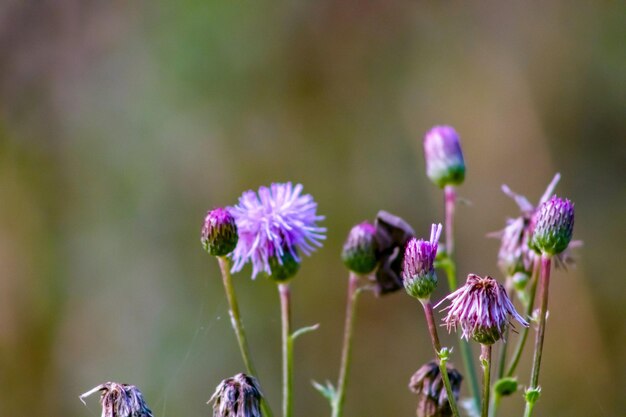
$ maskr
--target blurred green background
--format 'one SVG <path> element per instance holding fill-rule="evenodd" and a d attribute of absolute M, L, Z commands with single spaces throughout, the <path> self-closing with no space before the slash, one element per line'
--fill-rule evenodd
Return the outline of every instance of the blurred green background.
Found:
<path fill-rule="evenodd" d="M 460 194 L 472 203 L 458 208 L 458 272 L 500 275 L 494 261 L 499 243 L 484 234 L 501 229 L 507 216 L 517 216 L 517 206 L 499 190 L 503 182 L 535 203 L 556 171 L 564 176 L 556 192 L 576 202 L 576 238 L 585 241 L 574 270 L 556 273 L 551 286 L 551 308 L 541 380 L 543 391 L 535 416 L 623 416 L 626 373 L 626 280 L 623 272 L 626 222 L 626 63 L 624 2 L 546 2 L 537 7 L 497 3 L 371 1 L 149 1 L 127 2 L 3 0 L 0 13 L 0 416 L 99 416 L 95 397 L 84 407 L 76 396 L 101 382 L 112 380 L 139 385 L 157 417 L 210 415 L 206 402 L 219 381 L 244 369 L 228 319 L 217 263 L 202 251 L 198 237 L 206 209 L 235 203 L 242 191 L 275 181 L 298 181 L 316 198 L 329 235 L 323 248 L 306 260 L 293 283 L 295 326 L 322 323 L 319 330 L 300 339 L 296 347 L 296 416 L 329 416 L 327 403 L 310 385 L 311 380 L 337 379 L 347 274 L 338 256 L 350 226 L 385 209 L 408 219 L 420 235 L 428 234 L 430 222 L 442 220 L 442 195 L 426 178 L 420 139 L 433 124 L 450 123 L 461 133 L 468 173 Z M 417 398 L 406 388 L 411 374 L 432 356 L 420 305 L 401 292 L 380 299 L 366 293 L 360 306 L 346 416 L 413 416 Z M 249 269 L 236 276 L 236 286 L 265 392 L 276 412 L 280 407 L 279 311 L 274 285 L 262 279 L 251 282 Z M 504 403 L 501 415 L 521 415 L 521 395 Z M 528 383 L 530 350 L 521 362 L 521 383 Z"/>

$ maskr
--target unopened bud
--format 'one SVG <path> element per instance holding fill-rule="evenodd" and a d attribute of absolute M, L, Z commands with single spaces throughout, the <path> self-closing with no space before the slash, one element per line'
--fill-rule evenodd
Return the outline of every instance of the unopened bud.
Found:
<path fill-rule="evenodd" d="M 434 183 L 442 188 L 447 185 L 459 185 L 463 182 L 465 175 L 465 165 L 458 133 L 450 126 L 434 126 L 426 135 L 424 139 L 424 147 L 427 175 Z"/>
<path fill-rule="evenodd" d="M 378 263 L 378 259 L 376 255 L 377 251 L 376 228 L 371 224 L 366 222 L 357 225 L 352 228 L 343 247 L 342 255 L 342 259 L 347 268 L 358 274 L 367 274 L 373 271 L 376 267 Z"/>
<path fill-rule="evenodd" d="M 217 256 L 225 256 L 234 250 L 238 241 L 238 235 L 237 228 L 234 217 L 230 214 L 228 210 L 223 208 L 217 208 L 208 212 L 205 218 L 204 224 L 202 228 L 201 241 L 204 248 L 210 255 Z"/>
<path fill-rule="evenodd" d="M 408 294 L 419 299 L 428 299 L 437 286 L 437 277 L 435 273 L 434 262 L 436 257 L 438 246 L 438 242 L 442 229 L 441 224 L 437 225 L 433 224 L 431 230 L 430 241 L 413 238 L 409 241 L 406 247 L 403 264 L 402 275 L 404 286 Z"/>
<path fill-rule="evenodd" d="M 574 222 L 574 204 L 569 200 L 553 196 L 552 198 L 541 205 L 535 215 L 532 239 L 530 244 L 533 249 L 539 252 L 550 256 L 559 254 L 567 248 L 572 238 Z"/>

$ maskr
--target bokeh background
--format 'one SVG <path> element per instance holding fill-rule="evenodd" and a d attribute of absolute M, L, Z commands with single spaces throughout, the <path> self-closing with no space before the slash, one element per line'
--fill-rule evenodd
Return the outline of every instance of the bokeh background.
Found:
<path fill-rule="evenodd" d="M 442 193 L 426 180 L 420 139 L 433 124 L 453 124 L 461 134 L 468 170 L 460 195 L 472 203 L 458 208 L 458 272 L 500 275 L 494 262 L 499 242 L 484 237 L 517 213 L 517 206 L 499 190 L 503 182 L 536 202 L 555 172 L 563 173 L 557 192 L 576 201 L 576 238 L 585 240 L 574 270 L 556 273 L 551 286 L 551 309 L 541 381 L 544 393 L 535 416 L 623 416 L 626 375 L 626 285 L 624 266 L 626 220 L 625 3 L 553 1 L 530 7 L 519 2 L 429 3 L 390 0 L 112 2 L 4 0 L 0 5 L 0 416 L 99 416 L 96 397 L 82 405 L 77 395 L 108 379 L 139 385 L 157 417 L 210 415 L 206 401 L 221 379 L 243 370 L 229 320 L 216 262 L 201 251 L 199 232 L 206 209 L 235 203 L 242 191 L 275 181 L 300 181 L 318 202 L 329 235 L 323 248 L 306 260 L 293 283 L 295 326 L 322 323 L 318 332 L 301 337 L 296 346 L 296 416 L 313 417 L 329 415 L 326 401 L 310 387 L 310 380 L 337 379 L 347 274 L 338 256 L 350 226 L 385 209 L 406 218 L 422 236 L 442 217 Z M 419 305 L 403 293 L 377 298 L 370 293 L 361 298 L 346 416 L 413 416 L 416 399 L 406 386 L 411 373 L 432 355 Z M 262 279 L 251 281 L 249 268 L 236 276 L 236 286 L 264 389 L 276 412 L 280 409 L 279 309 L 274 284 Z M 521 415 L 523 403 L 520 394 L 504 402 L 501 415 Z M 530 350 L 521 362 L 521 383 L 529 381 Z"/>

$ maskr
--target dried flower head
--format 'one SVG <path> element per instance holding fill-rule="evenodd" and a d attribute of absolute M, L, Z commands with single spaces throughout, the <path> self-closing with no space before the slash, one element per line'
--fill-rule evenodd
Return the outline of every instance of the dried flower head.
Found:
<path fill-rule="evenodd" d="M 261 417 L 260 404 L 262 396 L 257 380 L 253 377 L 240 373 L 233 377 L 223 380 L 218 386 L 208 403 L 213 402 L 213 417 Z"/>
<path fill-rule="evenodd" d="M 80 400 L 84 402 L 84 398 L 89 396 L 97 391 L 101 392 L 100 402 L 102 407 L 102 417 L 153 417 L 152 413 L 146 404 L 142 394 L 136 386 L 132 385 L 116 383 L 117 382 L 106 382 L 79 396 Z"/>
<path fill-rule="evenodd" d="M 217 208 L 208 212 L 205 218 L 202 229 L 201 242 L 204 248 L 210 255 L 217 256 L 224 256 L 233 251 L 236 246 L 238 239 L 237 227 L 233 216 L 224 208 Z"/>
<path fill-rule="evenodd" d="M 377 257 L 379 261 L 379 266 L 374 277 L 375 281 L 375 290 L 378 295 L 394 292 L 403 288 L 403 281 L 401 277 L 401 272 L 404 256 L 404 248 L 407 243 L 415 234 L 411 226 L 401 218 L 384 211 L 379 211 L 376 218 L 375 224 L 378 247 Z"/>
<path fill-rule="evenodd" d="M 427 132 L 424 139 L 424 147 L 427 175 L 434 183 L 442 188 L 447 185 L 458 185 L 463 182 L 465 175 L 465 165 L 459 137 L 458 133 L 450 126 L 436 126 Z"/>
<path fill-rule="evenodd" d="M 358 274 L 367 274 L 373 271 L 376 267 L 378 263 L 377 250 L 378 245 L 376 239 L 376 228 L 368 222 L 364 222 L 353 226 L 343 247 L 342 255 L 342 259 L 345 265 L 352 271 Z"/>
<path fill-rule="evenodd" d="M 406 246 L 403 264 L 402 275 L 404 286 L 408 294 L 419 299 L 428 299 L 436 287 L 437 283 L 437 277 L 435 272 L 434 263 L 437 254 L 438 244 L 442 229 L 441 223 L 437 225 L 433 224 L 431 228 L 430 240 L 426 241 L 422 239 L 412 238 Z"/>
<path fill-rule="evenodd" d="M 295 272 L 292 263 L 300 264 L 299 252 L 309 255 L 317 247 L 321 247 L 321 242 L 325 237 L 326 228 L 315 225 L 325 217 L 316 214 L 317 204 L 309 194 L 301 195 L 303 186 L 299 183 L 295 186 L 289 183 L 275 183 L 269 187 L 260 187 L 257 194 L 251 190 L 243 193 L 238 204 L 229 210 L 235 218 L 239 234 L 239 240 L 232 256 L 234 263 L 231 271 L 238 273 L 248 261 L 252 263 L 252 275 L 254 279 L 259 272 L 263 272 L 275 278 L 282 277 Z M 286 262 L 291 264 L 290 268 L 283 268 Z"/>
<path fill-rule="evenodd" d="M 483 278 L 474 274 L 469 274 L 465 285 L 455 291 L 443 299 L 436 307 L 448 299 L 451 304 L 443 310 L 448 310 L 446 317 L 443 320 L 448 330 L 456 329 L 458 323 L 462 330 L 462 337 L 468 341 L 469 337 L 482 344 L 492 344 L 502 338 L 510 321 L 511 316 L 526 328 L 529 324 L 516 311 L 503 286 L 494 279 L 488 276 Z"/>
<path fill-rule="evenodd" d="M 434 361 L 430 361 L 424 365 L 410 378 L 409 389 L 418 395 L 417 417 L 452 417 L 453 413 L 450 407 L 447 394 L 438 364 Z M 454 397 L 458 401 L 463 377 L 452 365 L 446 364 L 448 376 Z"/>
<path fill-rule="evenodd" d="M 552 198 L 541 205 L 538 209 L 532 223 L 533 229 L 532 237 L 530 246 L 537 251 L 551 256 L 559 254 L 566 250 L 570 243 L 573 234 L 574 218 L 574 204 L 569 200 L 553 196 Z"/>

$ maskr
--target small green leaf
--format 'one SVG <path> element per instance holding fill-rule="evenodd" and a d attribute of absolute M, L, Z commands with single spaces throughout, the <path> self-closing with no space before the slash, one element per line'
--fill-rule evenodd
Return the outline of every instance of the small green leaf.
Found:
<path fill-rule="evenodd" d="M 313 380 L 312 383 L 313 387 L 325 397 L 329 401 L 331 408 L 335 400 L 336 395 L 336 391 L 333 385 L 330 381 L 326 381 L 326 385 L 323 385 Z"/>
<path fill-rule="evenodd" d="M 502 396 L 508 396 L 516 392 L 518 388 L 518 383 L 516 377 L 505 377 L 495 382 L 494 387 L 494 391 L 497 395 Z"/>
<path fill-rule="evenodd" d="M 307 333 L 314 331 L 318 329 L 320 325 L 319 326 L 319 323 L 314 325 L 301 328 L 293 332 L 290 337 L 292 341 L 304 334 Z"/>

